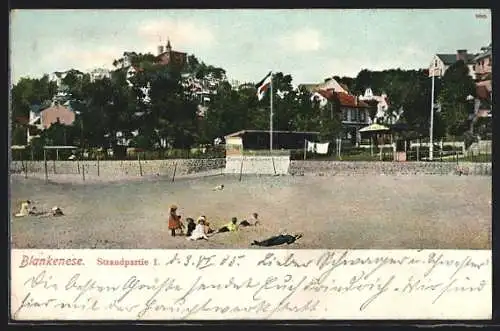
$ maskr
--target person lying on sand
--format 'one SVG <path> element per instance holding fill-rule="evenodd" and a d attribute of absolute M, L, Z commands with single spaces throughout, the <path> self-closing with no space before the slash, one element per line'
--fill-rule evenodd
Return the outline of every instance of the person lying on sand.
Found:
<path fill-rule="evenodd" d="M 251 218 L 250 221 L 244 220 L 241 222 L 240 222 L 239 226 L 245 227 L 250 226 L 256 226 L 260 223 L 258 219 L 258 215 L 257 213 L 253 213 Z"/>
<path fill-rule="evenodd" d="M 232 221 L 219 229 L 218 231 L 217 229 L 217 233 L 228 232 L 234 232 L 238 230 L 237 219 L 236 217 L 232 217 Z"/>
<path fill-rule="evenodd" d="M 23 201 L 20 212 L 15 215 L 17 217 L 25 216 L 29 215 L 36 216 L 49 217 L 53 216 L 56 217 L 60 216 L 64 216 L 62 209 L 56 206 L 55 206 L 49 211 L 41 211 L 37 210 L 36 206 L 32 206 L 32 202 L 28 200 L 24 202 Z"/>
<path fill-rule="evenodd" d="M 52 217 L 53 216 L 63 216 L 64 214 L 60 208 L 56 206 L 54 206 L 51 210 Z"/>
<path fill-rule="evenodd" d="M 219 185 L 214 188 L 213 187 L 213 191 L 219 190 L 223 190 L 224 189 L 224 185 L 222 184 L 220 185 Z"/>
<path fill-rule="evenodd" d="M 284 234 L 280 234 L 282 235 L 272 237 L 262 241 L 254 241 L 251 245 L 263 246 L 265 247 L 281 245 L 286 243 L 288 245 L 293 243 L 297 240 L 301 238 L 303 236 L 302 234 L 294 235 Z"/>
<path fill-rule="evenodd" d="M 168 229 L 171 230 L 171 234 L 174 238 L 176 234 L 176 230 L 180 229 L 182 234 L 184 226 L 181 220 L 181 216 L 177 215 L 177 206 L 175 205 L 171 205 L 170 208 L 170 213 L 168 223 Z"/>
<path fill-rule="evenodd" d="M 194 230 L 189 237 L 185 238 L 188 240 L 197 240 L 201 239 L 208 240 L 207 233 L 206 235 L 205 228 L 205 222 L 201 217 L 198 219 L 198 223 L 196 226 Z"/>

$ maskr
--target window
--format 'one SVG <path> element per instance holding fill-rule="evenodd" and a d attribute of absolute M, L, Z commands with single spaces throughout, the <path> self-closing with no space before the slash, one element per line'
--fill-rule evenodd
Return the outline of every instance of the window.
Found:
<path fill-rule="evenodd" d="M 366 114 L 365 110 L 361 110 L 360 113 L 360 120 L 363 124 L 366 120 Z"/>
<path fill-rule="evenodd" d="M 342 119 L 343 121 L 347 121 L 348 119 L 348 114 L 347 109 L 343 108 L 342 111 Z"/>
<path fill-rule="evenodd" d="M 356 118 L 355 109 L 350 109 L 350 116 L 349 121 L 353 122 L 354 120 L 355 122 Z"/>

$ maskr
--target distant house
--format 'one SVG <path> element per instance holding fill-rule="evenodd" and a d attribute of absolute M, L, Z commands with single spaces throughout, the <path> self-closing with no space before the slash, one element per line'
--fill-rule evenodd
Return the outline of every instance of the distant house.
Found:
<path fill-rule="evenodd" d="M 474 59 L 474 68 L 476 76 L 476 117 L 491 117 L 492 105 L 492 45 L 482 48 L 482 52 L 477 55 Z"/>
<path fill-rule="evenodd" d="M 48 129 L 52 124 L 59 123 L 65 125 L 72 125 L 75 120 L 75 114 L 70 108 L 57 104 L 45 109 L 40 112 L 40 119 L 41 125 L 44 129 Z"/>
<path fill-rule="evenodd" d="M 436 77 L 442 77 L 448 68 L 452 65 L 458 61 L 462 60 L 469 68 L 469 72 L 470 76 L 474 79 L 475 78 L 474 61 L 475 55 L 467 53 L 467 50 L 457 50 L 456 54 L 435 54 L 432 59 L 431 63 L 429 67 L 429 77 L 435 76 Z"/>
<path fill-rule="evenodd" d="M 383 93 L 380 95 L 374 95 L 372 89 L 368 87 L 365 91 L 364 95 L 359 96 L 359 100 L 363 101 L 372 106 L 376 106 L 377 110 L 373 119 L 373 123 L 382 123 L 393 124 L 398 121 L 401 114 L 401 111 L 394 115 L 388 113 L 389 107 L 389 103 L 387 94 Z"/>
<path fill-rule="evenodd" d="M 229 134 L 225 136 L 226 150 L 226 155 L 241 155 L 244 150 L 269 150 L 270 146 L 270 130 L 242 130 L 237 132 Z M 313 141 L 317 141 L 319 134 L 318 132 L 303 132 L 281 131 L 273 131 L 273 149 L 279 150 L 281 149 L 288 150 L 305 148 L 304 147 L 305 140 Z"/>
<path fill-rule="evenodd" d="M 139 72 L 143 71 L 143 69 L 132 65 L 131 65 L 126 68 L 126 79 L 127 83 L 131 88 L 133 85 L 131 79 Z"/>
<path fill-rule="evenodd" d="M 165 48 L 162 45 L 158 46 L 158 54 L 156 58 L 156 63 L 158 64 L 165 65 L 172 64 L 181 69 L 187 62 L 187 53 L 180 52 L 172 50 L 171 44 L 169 39 Z"/>
<path fill-rule="evenodd" d="M 23 125 L 27 131 L 27 143 L 29 144 L 33 138 L 39 137 L 38 133 L 47 129 L 52 125 L 56 123 L 59 123 L 63 125 L 73 125 L 75 118 L 75 113 L 68 107 L 57 104 L 53 104 L 53 105 L 40 111 L 34 108 L 30 112 L 29 119 L 19 119 L 18 123 Z"/>
<path fill-rule="evenodd" d="M 110 70 L 102 68 L 96 68 L 89 73 L 91 82 L 95 82 L 94 81 L 106 78 L 110 78 L 111 76 Z"/>
<path fill-rule="evenodd" d="M 492 45 L 482 48 L 482 52 L 475 56 L 473 60 L 473 67 L 476 75 L 476 79 L 479 81 L 491 80 L 492 70 Z"/>

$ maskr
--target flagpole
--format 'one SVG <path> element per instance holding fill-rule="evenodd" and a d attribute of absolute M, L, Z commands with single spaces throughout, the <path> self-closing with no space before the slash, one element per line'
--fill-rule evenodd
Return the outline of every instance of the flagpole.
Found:
<path fill-rule="evenodd" d="M 273 147 L 273 79 L 273 75 L 271 71 L 270 95 L 270 152 L 272 155 Z"/>

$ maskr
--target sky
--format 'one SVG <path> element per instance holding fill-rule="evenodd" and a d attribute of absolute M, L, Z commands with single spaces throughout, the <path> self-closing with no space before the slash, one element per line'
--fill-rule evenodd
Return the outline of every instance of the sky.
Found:
<path fill-rule="evenodd" d="M 101 10 L 17 10 L 10 13 L 10 58 L 11 78 L 13 85 L 22 77 L 40 77 L 44 74 L 74 68 L 85 72 L 97 68 L 113 68 L 112 62 L 128 51 L 157 53 L 157 46 L 170 40 L 174 50 L 192 54 L 205 63 L 224 68 L 229 79 L 244 82 L 257 82 L 271 70 L 292 75 L 294 85 L 319 82 L 334 75 L 355 77 L 360 70 L 407 69 L 418 69 L 428 67 L 435 53 L 454 53 L 459 49 L 466 49 L 471 53 L 476 53 L 491 42 L 491 12 L 484 9 L 331 9 L 243 10 L 239 9 L 189 10 Z"/>

